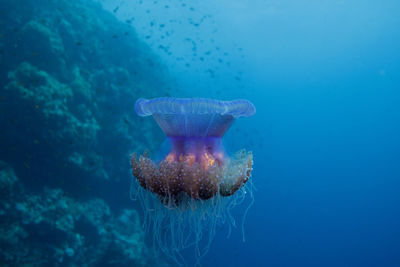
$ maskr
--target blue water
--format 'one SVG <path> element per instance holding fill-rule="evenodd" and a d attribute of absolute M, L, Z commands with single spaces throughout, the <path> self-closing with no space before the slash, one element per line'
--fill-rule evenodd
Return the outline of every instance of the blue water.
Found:
<path fill-rule="evenodd" d="M 204 1 L 193 4 L 195 13 L 171 3 L 170 11 L 158 6 L 152 6 L 150 18 L 158 22 L 195 17 L 200 14 L 211 15 L 214 22 L 188 31 L 191 26 L 167 25 L 178 33 L 168 39 L 173 55 L 161 55 L 174 69 L 183 96 L 210 96 L 222 99 L 248 98 L 257 106 L 257 113 L 254 117 L 238 120 L 226 137 L 226 143 L 234 149 L 247 148 L 254 151 L 255 166 L 252 179 L 256 188 L 254 205 L 249 212 L 245 226 L 246 242 L 242 242 L 240 227 L 226 240 L 226 229 L 222 228 L 204 262 L 204 266 L 400 266 L 400 75 L 400 5 L 397 1 L 219 1 Z M 189 56 L 190 68 L 174 59 L 189 54 L 190 47 L 180 39 L 184 35 L 204 41 L 197 50 L 205 51 L 212 50 L 216 55 L 203 63 L 198 56 Z M 230 66 L 220 66 L 217 59 L 223 54 L 221 50 L 228 51 Z M 118 12 L 121 18 L 132 12 L 126 2 Z M 203 77 L 208 68 L 217 69 L 215 78 Z M 243 209 L 235 212 L 239 219 L 243 214 Z M 148 41 L 157 49 L 157 41 Z M 240 80 L 232 78 L 240 72 Z M 144 22 L 146 16 L 138 15 Z"/>
<path fill-rule="evenodd" d="M 238 223 L 228 239 L 228 226 L 220 226 L 209 253 L 200 261 L 206 266 L 400 266 L 400 14 L 400 2 L 395 0 L 376 1 L 368 0 L 329 1 L 325 0 L 278 1 L 274 0 L 133 1 L 97 0 L 107 11 L 131 29 L 168 72 L 169 85 L 161 84 L 171 90 L 162 94 L 178 97 L 206 97 L 224 100 L 247 99 L 256 105 L 257 112 L 252 118 L 238 118 L 225 136 L 225 147 L 231 153 L 243 148 L 254 152 L 254 168 L 251 179 L 255 187 L 255 202 L 247 214 L 244 226 L 244 243 L 241 223 L 249 200 L 232 212 Z M 118 155 L 127 158 L 126 163 L 106 161 L 105 166 L 116 169 L 118 184 L 83 182 L 85 189 L 77 189 L 79 198 L 85 198 L 86 184 L 92 183 L 90 190 L 108 201 L 112 209 L 139 208 L 139 204 L 130 202 L 127 188 L 131 180 L 128 155 Z M 135 118 L 133 97 L 114 97 L 127 102 L 116 102 L 112 96 L 108 96 L 110 105 L 116 108 L 109 120 L 119 120 L 124 113 Z M 100 136 L 103 146 L 97 153 L 112 155 L 125 148 L 124 140 L 116 140 L 111 136 Z M 138 55 L 127 55 L 120 49 L 117 61 L 123 66 Z M 162 143 L 164 137 L 160 131 L 153 135 L 156 146 Z M 63 187 L 64 181 L 56 182 L 44 177 L 50 187 Z M 128 129 L 134 136 L 143 121 L 136 118 L 135 126 Z M 1 155 L 1 160 L 17 162 L 18 155 Z M 139 91 L 135 98 L 153 96 L 153 91 Z M 5 79 L 9 70 L 4 68 L 1 77 Z M 110 266 L 106 259 L 97 266 Z M 34 184 L 32 178 L 26 179 L 26 185 Z M 107 47 L 111 52 L 114 46 L 111 42 Z M 156 70 L 147 79 L 153 80 Z M 22 176 L 25 171 L 16 171 Z"/>

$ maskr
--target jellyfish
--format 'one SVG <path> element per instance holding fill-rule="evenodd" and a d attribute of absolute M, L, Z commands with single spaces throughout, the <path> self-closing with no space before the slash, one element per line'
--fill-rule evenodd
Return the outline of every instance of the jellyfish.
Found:
<path fill-rule="evenodd" d="M 235 220 L 230 212 L 232 208 L 244 201 L 247 191 L 251 190 L 250 181 L 253 163 L 253 154 L 242 149 L 231 156 L 227 155 L 222 142 L 222 137 L 230 127 L 236 118 L 252 116 L 256 112 L 253 104 L 246 100 L 221 101 L 203 98 L 180 98 L 163 97 L 152 99 L 137 99 L 135 106 L 136 113 L 140 116 L 152 116 L 166 135 L 170 146 L 169 151 L 158 161 L 151 159 L 146 152 L 139 157 L 133 153 L 131 160 L 133 178 L 131 189 L 131 197 L 135 199 L 140 198 L 145 217 L 144 224 L 146 230 L 153 235 L 154 247 L 160 251 L 180 265 L 184 264 L 185 260 L 181 252 L 190 246 L 195 246 L 196 264 L 207 253 L 214 237 L 217 225 L 229 222 L 229 229 L 235 225 Z"/>

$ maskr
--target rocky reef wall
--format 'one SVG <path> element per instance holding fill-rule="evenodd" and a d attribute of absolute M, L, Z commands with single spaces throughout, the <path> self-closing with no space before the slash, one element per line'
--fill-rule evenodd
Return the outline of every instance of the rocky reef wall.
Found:
<path fill-rule="evenodd" d="M 130 182 L 129 155 L 133 151 L 156 150 L 163 135 L 152 120 L 143 120 L 133 114 L 133 102 L 139 97 L 165 96 L 171 94 L 171 81 L 165 68 L 151 50 L 138 39 L 132 26 L 118 21 L 98 5 L 88 0 L 2 0 L 0 4 L 0 182 L 1 197 L 0 218 L 1 229 L 0 246 L 0 262 L 2 266 L 32 265 L 37 266 L 55 266 L 64 264 L 82 266 L 114 265 L 118 266 L 147 265 L 156 263 L 147 249 L 139 223 L 139 216 L 129 199 L 128 188 Z"/>

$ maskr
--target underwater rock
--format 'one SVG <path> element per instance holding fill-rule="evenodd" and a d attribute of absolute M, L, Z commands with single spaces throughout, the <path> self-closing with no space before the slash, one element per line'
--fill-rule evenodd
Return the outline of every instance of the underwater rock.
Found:
<path fill-rule="evenodd" d="M 14 195 L 12 194 L 16 192 L 15 185 L 16 187 L 17 178 L 14 172 L 14 171 L 9 165 L 2 161 L 0 161 L 0 195 L 5 198 L 8 198 L 13 196 Z"/>
<path fill-rule="evenodd" d="M 68 104 L 71 102 L 73 95 L 71 88 L 66 85 L 61 83 L 53 77 L 44 71 L 38 69 L 27 62 L 23 62 L 18 68 L 13 71 L 9 72 L 8 76 L 10 83 L 5 86 L 5 90 L 10 91 L 9 97 L 9 101 L 16 103 L 20 103 L 27 102 L 26 105 L 31 105 L 32 109 L 26 111 L 39 113 L 40 120 L 55 127 L 54 131 L 57 135 L 57 138 L 73 138 L 73 136 L 79 134 L 79 138 L 84 141 L 92 140 L 96 138 L 96 133 L 100 128 L 93 116 L 88 112 L 83 116 L 80 114 L 81 117 L 86 117 L 82 120 L 78 119 L 70 110 Z"/>
<path fill-rule="evenodd" d="M 129 156 L 132 151 L 141 152 L 146 148 L 152 153 L 158 148 L 163 136 L 155 122 L 145 121 L 133 115 L 133 103 L 137 96 L 149 97 L 171 94 L 171 80 L 166 69 L 157 57 L 136 35 L 133 27 L 119 21 L 91 0 L 47 0 L 38 2 L 34 0 L 2 0 L 0 5 L 0 119 L 2 126 L 0 133 L 0 225 L 0 246 L 7 249 L 0 250 L 0 265 L 5 266 L 33 265 L 38 266 L 92 266 L 100 263 L 108 263 L 120 266 L 144 265 L 156 261 L 145 246 L 138 220 L 139 216 L 132 206 L 127 189 L 130 182 Z"/>
<path fill-rule="evenodd" d="M 75 107 L 73 90 L 68 86 L 60 82 L 45 71 L 39 69 L 27 62 L 23 62 L 14 70 L 9 72 L 8 77 L 10 81 L 4 88 L 4 96 L 7 100 L 0 103 L 0 107 L 3 111 L 1 115 L 7 123 L 5 125 L 7 130 L 4 137 L 2 136 L 3 141 L 13 139 L 17 136 L 19 137 L 18 147 L 28 147 L 34 143 L 37 148 L 49 151 L 53 150 L 55 146 L 65 147 L 65 144 L 70 144 L 67 148 L 63 149 L 62 155 L 65 155 L 64 163 L 71 163 L 84 170 L 94 173 L 103 178 L 109 177 L 101 165 L 103 161 L 101 156 L 92 152 L 82 153 L 82 148 L 96 140 L 96 135 L 100 128 L 90 109 Z M 12 113 L 7 113 L 7 110 L 13 110 L 17 104 L 18 112 Z M 17 131 L 19 127 L 24 127 L 24 132 Z M 29 139 L 23 137 L 29 135 Z M 3 146 L 7 148 L 7 143 Z"/>
<path fill-rule="evenodd" d="M 65 51 L 63 41 L 58 32 L 51 28 L 43 21 L 32 20 L 25 24 L 19 33 L 20 36 L 23 36 L 17 44 L 20 50 L 24 51 L 23 55 L 24 60 L 30 60 L 38 61 L 37 58 L 40 59 L 38 66 L 47 70 L 55 70 L 60 71 L 65 68 L 65 62 L 63 58 Z"/>
<path fill-rule="evenodd" d="M 63 166 L 69 169 L 71 164 L 78 173 L 80 168 L 87 175 L 105 179 L 111 178 L 119 180 L 129 167 L 128 157 L 132 149 L 141 153 L 145 148 L 155 152 L 161 141 L 162 134 L 153 122 L 141 122 L 142 131 L 137 131 L 136 124 L 141 120 L 132 115 L 132 101 L 139 95 L 151 97 L 162 94 L 163 88 L 171 88 L 166 70 L 146 45 L 137 38 L 133 28 L 119 21 L 112 15 L 102 9 L 100 5 L 88 0 L 70 1 L 45 0 L 37 9 L 37 2 L 32 0 L 23 0 L 19 1 L 5 0 L 0 6 L 6 8 L 7 12 L 0 11 L 3 23 L 8 26 L 0 30 L 3 37 L 0 41 L 0 46 L 4 52 L 0 69 L 0 119 L 5 122 L 6 133 L 0 133 L 0 145 L 5 149 L 0 155 L 0 159 L 19 161 L 22 168 L 29 168 L 30 175 L 34 175 L 34 167 L 56 161 L 57 169 Z M 20 179 L 32 180 L 22 174 Z M 122 34 L 120 38 L 112 38 L 119 35 L 129 31 L 128 35 Z M 65 177 L 64 181 L 73 181 Z M 9 109 L 17 112 L 10 113 Z"/>
<path fill-rule="evenodd" d="M 39 194 L 31 194 L 26 192 L 11 167 L 5 163 L 0 161 L 0 191 L 9 193 L 0 195 L 0 244 L 2 248 L 0 252 L 0 262 L 2 266 L 19 266 L 33 263 L 37 266 L 49 264 L 56 267 L 61 264 L 78 265 L 95 265 L 104 262 L 104 258 L 109 256 L 110 252 L 126 256 L 119 259 L 119 264 L 126 265 L 145 266 L 148 262 L 148 250 L 144 242 L 142 230 L 140 226 L 138 213 L 134 210 L 123 210 L 119 216 L 114 215 L 107 204 L 102 199 L 94 199 L 82 202 L 67 196 L 62 189 L 45 189 Z"/>
<path fill-rule="evenodd" d="M 152 252 L 142 245 L 144 237 L 143 232 L 137 230 L 141 228 L 139 216 L 136 210 L 132 210 L 124 209 L 121 214 L 115 221 L 113 231 L 114 241 L 115 248 L 124 256 L 119 259 L 119 263 L 127 263 L 127 261 L 134 261 L 136 262 L 144 260 L 140 258 L 145 254 L 150 259 L 151 255 L 146 253 L 150 253 Z M 118 262 L 114 260 L 114 264 Z"/>

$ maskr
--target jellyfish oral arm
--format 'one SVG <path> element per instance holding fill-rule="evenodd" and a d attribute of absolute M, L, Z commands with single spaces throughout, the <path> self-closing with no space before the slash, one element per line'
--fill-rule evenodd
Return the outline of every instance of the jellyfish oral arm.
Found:
<path fill-rule="evenodd" d="M 199 163 L 205 166 L 209 166 L 217 163 L 220 167 L 224 162 L 225 152 L 222 143 L 222 138 L 209 136 L 205 137 L 193 137 L 171 136 L 167 136 L 171 144 L 171 150 L 167 156 L 166 155 L 166 160 L 170 162 L 172 160 L 184 162 L 186 158 L 191 165 L 195 162 Z"/>

